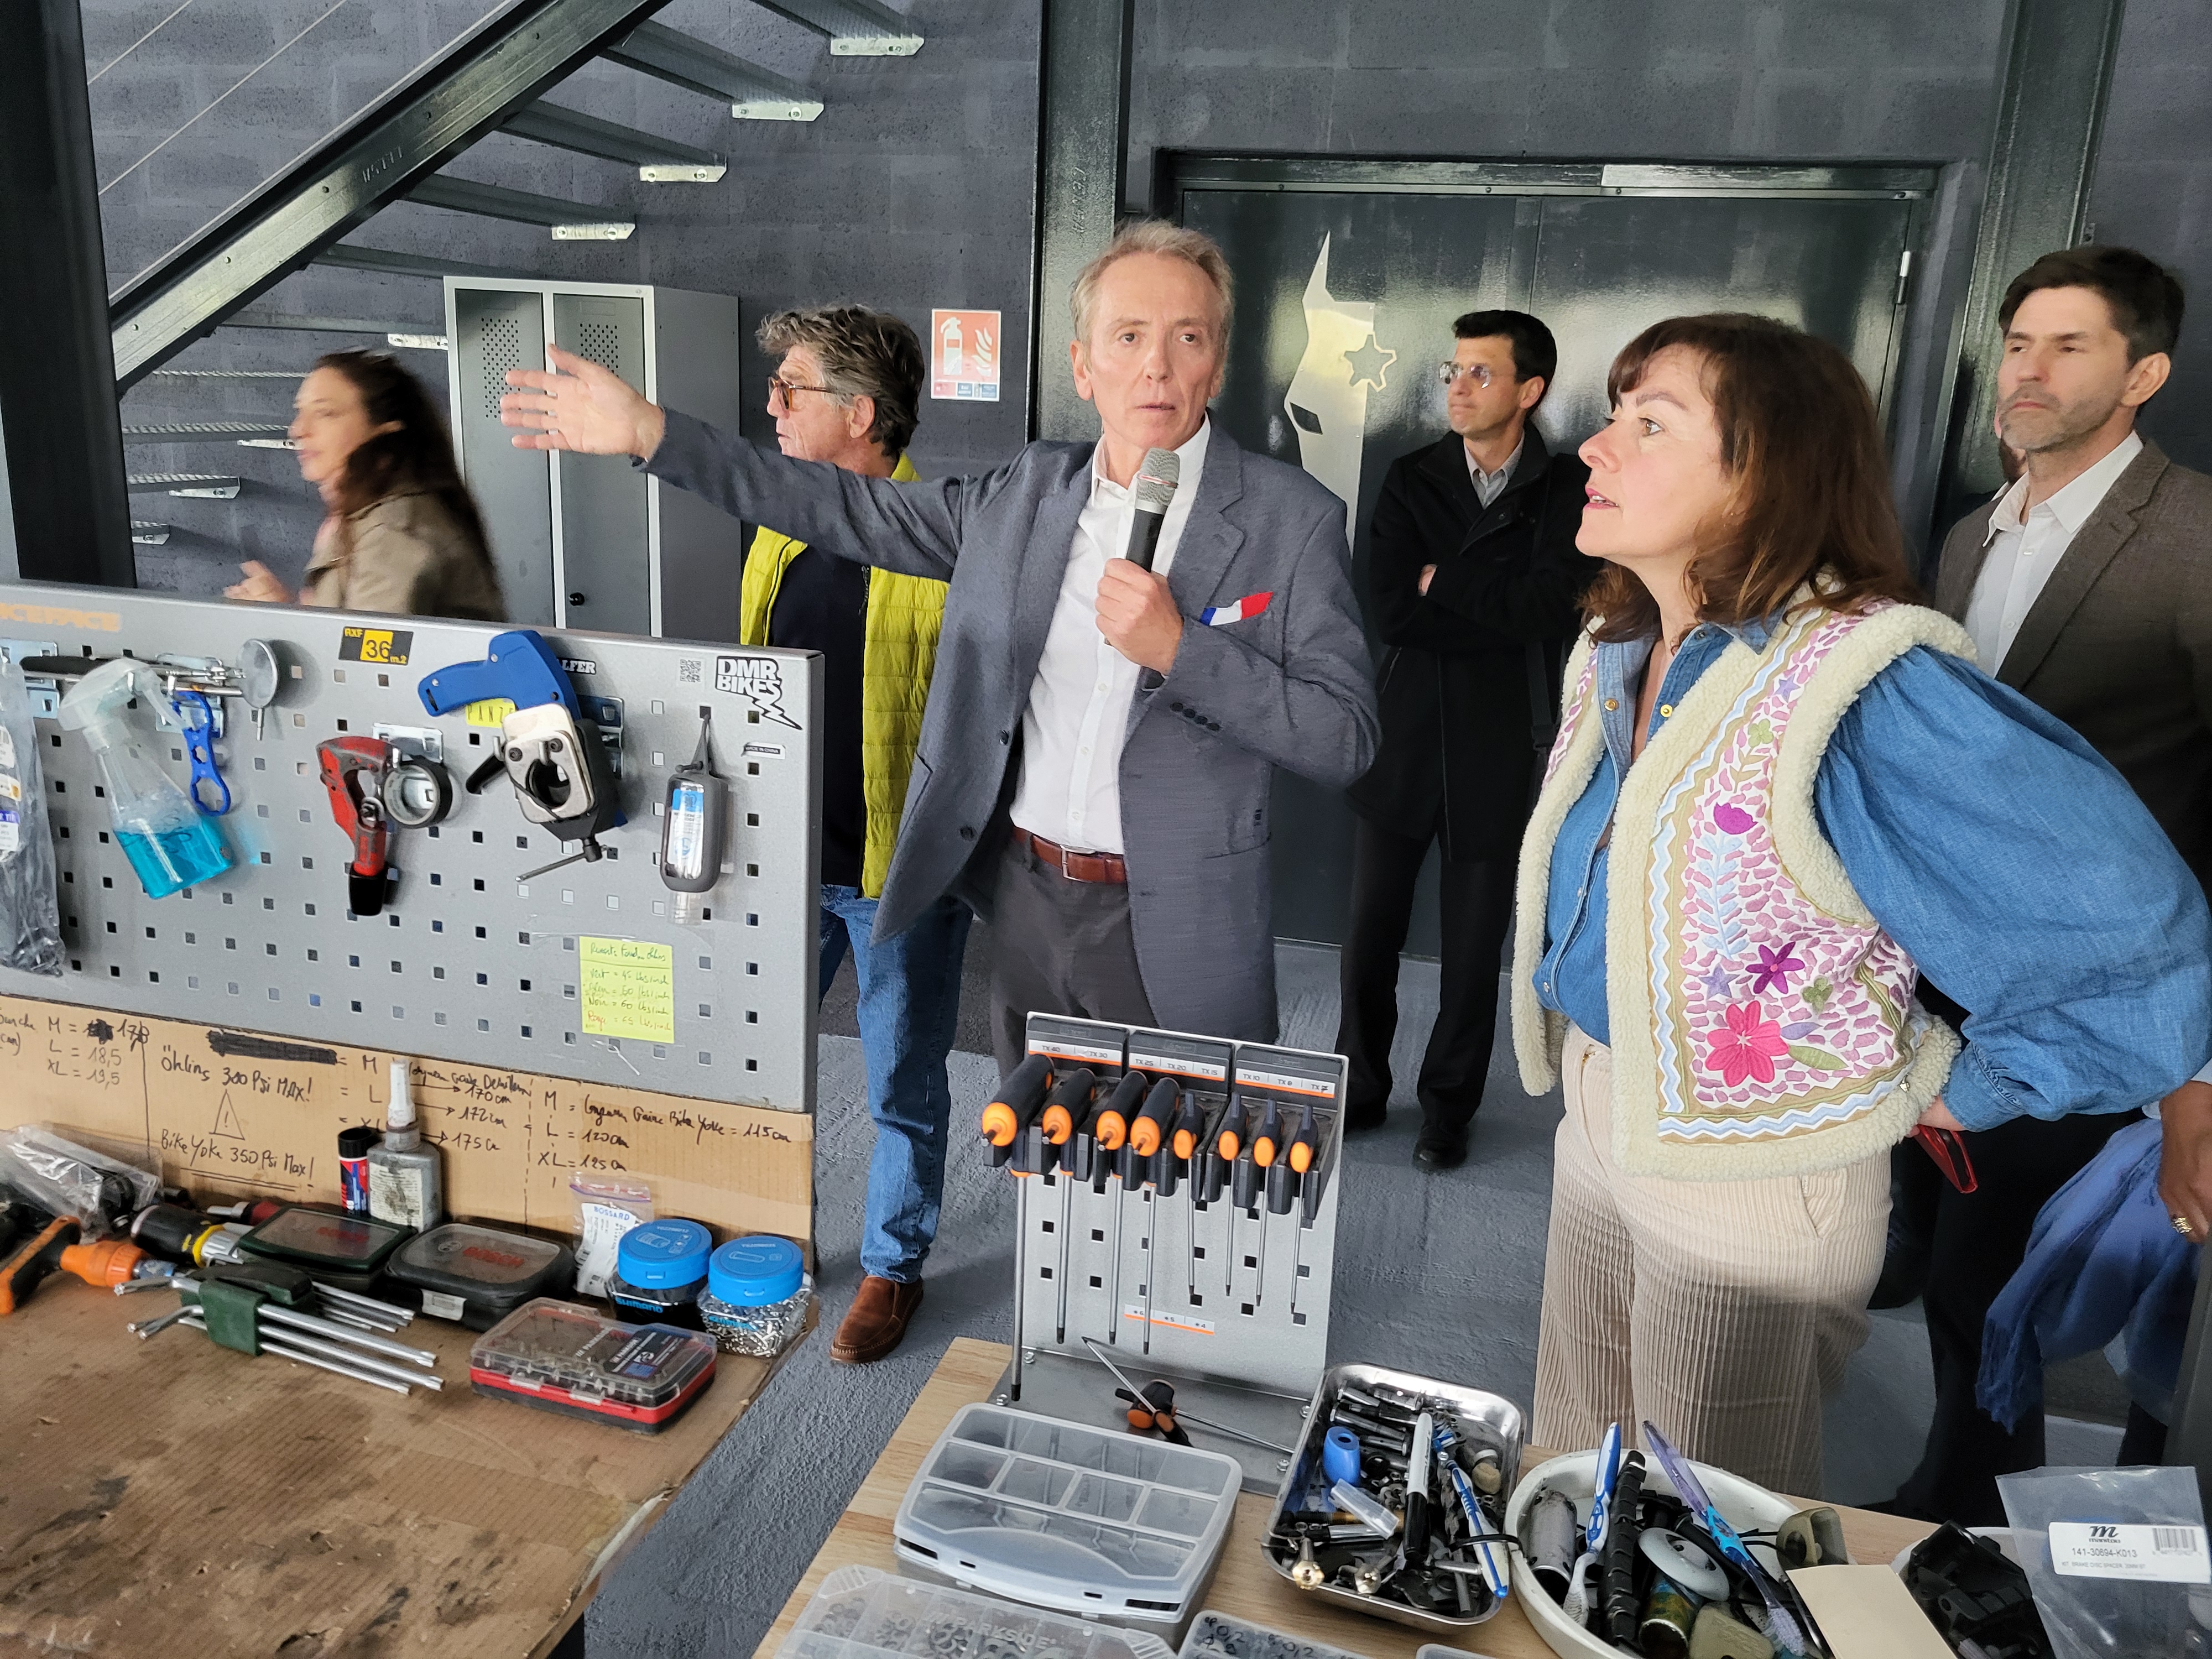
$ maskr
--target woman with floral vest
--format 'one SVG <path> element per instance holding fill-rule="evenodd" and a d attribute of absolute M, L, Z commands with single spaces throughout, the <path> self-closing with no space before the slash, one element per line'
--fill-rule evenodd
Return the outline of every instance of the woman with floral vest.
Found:
<path fill-rule="evenodd" d="M 1865 1305 L 1883 1261 L 1892 1146 L 1917 1129 L 1984 1128 L 2015 1116 L 2136 1110 L 2193 1075 L 2212 1051 L 2212 921 L 2197 884 L 2127 785 L 2074 732 L 1978 671 L 1962 629 L 1914 603 L 1874 405 L 1850 361 L 1826 343 L 1755 316 L 1712 315 L 1661 322 L 1629 344 L 1611 369 L 1612 418 L 1579 452 L 1592 471 L 1577 546 L 1609 564 L 1587 600 L 1592 619 L 1567 667 L 1564 716 L 1521 859 L 1513 995 L 1516 1052 L 1531 1093 L 1562 1083 L 1532 1440 L 1553 1447 L 1595 1445 L 1608 1423 L 1651 1421 L 1687 1453 L 1788 1492 L 1820 1490 L 1821 1398 L 1866 1334 Z M 1957 1034 L 1914 1001 L 1922 968 L 1972 1012 Z"/>

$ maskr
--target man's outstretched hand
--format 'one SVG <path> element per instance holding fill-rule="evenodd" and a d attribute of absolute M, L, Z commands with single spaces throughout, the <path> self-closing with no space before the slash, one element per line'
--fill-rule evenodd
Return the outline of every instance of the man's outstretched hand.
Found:
<path fill-rule="evenodd" d="M 2212 1233 L 2212 1085 L 2191 1081 L 2165 1097 L 2160 1108 L 2162 1149 L 2159 1185 L 2160 1194 L 2171 1216 L 2190 1223 L 2190 1237 L 2202 1244 Z"/>
<path fill-rule="evenodd" d="M 600 454 L 627 454 L 649 460 L 665 430 L 663 411 L 606 368 L 559 348 L 547 346 L 550 370 L 508 370 L 507 382 L 517 389 L 501 398 L 501 423 L 520 429 L 511 441 L 517 447 Z"/>

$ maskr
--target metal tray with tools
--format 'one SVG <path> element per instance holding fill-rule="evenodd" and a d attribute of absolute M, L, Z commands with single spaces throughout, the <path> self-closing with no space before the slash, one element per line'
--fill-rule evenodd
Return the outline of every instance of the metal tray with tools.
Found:
<path fill-rule="evenodd" d="M 1526 1420 L 1522 1408 L 1498 1395 L 1376 1365 L 1352 1364 L 1331 1366 L 1324 1374 L 1309 1408 L 1295 1456 L 1278 1490 L 1260 1547 L 1271 1567 L 1288 1583 L 1297 1583 L 1277 1540 L 1285 1517 L 1315 1478 L 1337 1399 L 1346 1389 L 1402 1397 L 1444 1418 L 1468 1441 L 1497 1452 L 1506 1486 L 1496 1497 L 1501 1510 L 1523 1449 Z M 1372 1615 L 1423 1630 L 1461 1633 L 1495 1615 L 1504 1603 L 1495 1601 L 1469 1618 L 1426 1612 L 1383 1596 L 1362 1595 L 1331 1578 L 1304 1592 Z"/>

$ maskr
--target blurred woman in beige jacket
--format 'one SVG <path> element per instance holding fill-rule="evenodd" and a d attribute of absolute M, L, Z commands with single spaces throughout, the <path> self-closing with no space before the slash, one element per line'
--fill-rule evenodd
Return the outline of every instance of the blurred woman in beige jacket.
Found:
<path fill-rule="evenodd" d="M 300 386 L 290 428 L 303 478 L 317 486 L 328 509 L 300 591 L 295 596 L 264 564 L 244 562 L 244 580 L 226 591 L 232 599 L 501 622 L 507 614 L 479 515 L 458 473 L 447 430 L 421 384 L 386 354 L 346 350 L 323 356 Z"/>

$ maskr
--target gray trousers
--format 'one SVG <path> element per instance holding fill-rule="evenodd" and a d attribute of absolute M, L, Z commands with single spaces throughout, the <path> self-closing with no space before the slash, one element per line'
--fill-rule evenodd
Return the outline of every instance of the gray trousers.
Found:
<path fill-rule="evenodd" d="M 1002 1076 L 1012 1071 L 1026 1053 L 1025 1020 L 1031 1012 L 1060 1014 L 1140 1026 L 1155 1024 L 1153 1012 L 1139 971 L 1125 885 L 1076 882 L 1038 860 L 1024 842 L 1015 842 L 1003 853 L 988 921 L 992 954 L 993 1044 Z"/>

